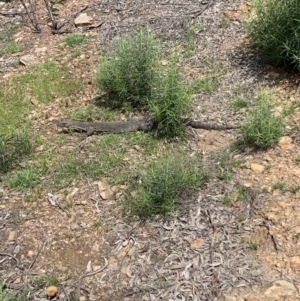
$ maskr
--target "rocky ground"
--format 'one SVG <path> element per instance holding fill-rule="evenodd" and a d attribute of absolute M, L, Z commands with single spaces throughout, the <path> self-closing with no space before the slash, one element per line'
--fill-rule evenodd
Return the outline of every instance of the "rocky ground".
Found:
<path fill-rule="evenodd" d="M 58 191 L 42 191 L 30 202 L 25 201 L 26 196 L 1 185 L 0 212 L 1 247 L 0 252 L 0 271 L 3 279 L 13 287 L 23 287 L 28 284 L 32 289 L 28 299 L 47 300 L 43 290 L 34 285 L 36 279 L 54 274 L 60 281 L 59 294 L 54 300 L 175 300 L 214 300 L 241 301 L 300 300 L 300 217 L 299 192 L 295 188 L 299 186 L 300 170 L 296 160 L 300 147 L 299 131 L 294 128 L 300 118 L 300 109 L 288 117 L 289 127 L 277 146 L 267 151 L 236 151 L 233 158 L 241 163 L 233 168 L 234 176 L 227 183 L 214 178 L 195 195 L 183 196 L 185 204 L 170 217 L 163 220 L 158 218 L 142 224 L 139 220 L 129 221 L 123 217 L 118 205 L 124 188 L 108 186 L 103 180 L 93 182 L 75 181 L 67 188 L 70 192 L 64 199 Z M 250 47 L 243 28 L 243 21 L 252 6 L 240 0 L 222 1 L 173 1 L 160 3 L 156 1 L 67 1 L 56 4 L 59 22 L 86 7 L 87 20 L 74 22 L 73 17 L 62 30 L 87 33 L 91 40 L 77 60 L 71 57 L 70 50 L 58 47 L 62 34 L 52 34 L 44 3 L 38 3 L 37 14 L 42 32 L 34 33 L 18 1 L 10 3 L 0 2 L 0 23 L 24 22 L 13 38 L 24 46 L 24 52 L 0 57 L 1 74 L 5 80 L 31 68 L 31 64 L 44 62 L 51 59 L 59 63 L 68 63 L 72 73 L 84 80 L 85 88 L 72 104 L 79 107 L 97 94 L 94 77 L 101 51 L 122 34 L 132 32 L 140 27 L 150 28 L 164 43 L 165 47 L 179 47 L 186 21 L 203 26 L 195 36 L 197 46 L 194 54 L 184 60 L 183 68 L 187 79 L 201 78 L 203 70 L 222 75 L 217 93 L 203 93 L 195 95 L 192 116 L 203 121 L 239 123 L 245 116 L 245 110 L 235 111 L 229 105 L 234 97 L 241 94 L 252 103 L 260 88 L 273 87 L 281 110 L 290 103 L 300 101 L 298 75 L 273 68 L 257 57 Z M 187 144 L 195 153 L 200 151 L 208 164 L 223 166 L 214 154 L 219 152 L 230 153 L 229 145 L 240 138 L 238 130 L 221 131 L 190 130 Z M 40 132 L 47 138 L 57 134 L 55 123 L 65 116 L 57 100 L 39 107 L 30 116 L 34 131 Z M 222 202 L 228 192 L 233 199 L 241 187 L 245 201 L 237 199 L 231 207 Z M 57 197 L 62 204 L 71 200 L 74 206 L 67 211 L 50 205 Z M 82 146 L 75 137 L 68 146 L 82 151 Z M 10 64 L 21 59 L 24 63 L 16 68 Z M 94 227 L 96 221 L 101 221 L 98 227 Z M 92 136 L 85 143 L 94 141 Z M 140 152 L 137 146 L 132 152 Z M 64 106 L 70 105 L 67 99 Z"/>

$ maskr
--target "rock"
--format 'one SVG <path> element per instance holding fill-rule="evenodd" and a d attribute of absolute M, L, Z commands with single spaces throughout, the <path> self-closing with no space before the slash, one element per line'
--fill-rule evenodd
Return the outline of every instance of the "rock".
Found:
<path fill-rule="evenodd" d="M 70 228 L 72 231 L 79 230 L 81 228 L 78 224 L 74 223 L 72 223 L 70 227 Z"/>
<path fill-rule="evenodd" d="M 16 238 L 16 231 L 9 231 L 8 236 L 8 241 L 14 241 Z"/>
<path fill-rule="evenodd" d="M 36 63 L 36 58 L 33 56 L 29 54 L 28 55 L 24 55 L 20 57 L 20 63 L 21 63 L 26 66 L 28 65 L 32 65 Z"/>
<path fill-rule="evenodd" d="M 96 265 L 92 267 L 93 272 L 97 271 L 97 270 L 101 269 L 101 266 Z"/>
<path fill-rule="evenodd" d="M 46 295 L 49 297 L 53 297 L 57 295 L 58 291 L 58 288 L 55 286 L 51 286 L 47 287 L 46 291 Z"/>
<path fill-rule="evenodd" d="M 251 295 L 247 296 L 244 300 L 247 301 L 260 301 L 262 300 L 258 298 Z"/>
<path fill-rule="evenodd" d="M 98 186 L 100 195 L 102 198 L 102 199 L 106 200 L 108 199 L 112 199 L 114 195 L 114 193 L 111 189 L 110 187 L 105 180 L 102 180 L 98 182 Z"/>
<path fill-rule="evenodd" d="M 268 297 L 277 298 L 277 299 L 282 296 L 289 296 L 293 295 L 297 291 L 295 286 L 291 283 L 287 281 L 283 280 L 279 280 L 275 282 L 274 281 L 273 285 L 264 292 L 264 295 Z"/>
<path fill-rule="evenodd" d="M 84 296 L 80 296 L 79 299 L 79 301 L 86 301 L 86 297 Z"/>
<path fill-rule="evenodd" d="M 290 261 L 292 265 L 299 266 L 300 268 L 300 256 L 293 256 Z"/>
<path fill-rule="evenodd" d="M 221 293 L 220 300 L 221 301 L 236 301 L 236 298 L 232 296 L 227 295 L 223 293 Z"/>
<path fill-rule="evenodd" d="M 27 253 L 29 257 L 32 257 L 34 255 L 34 251 L 30 250 L 29 249 L 28 253 Z"/>
<path fill-rule="evenodd" d="M 75 26 L 86 25 L 88 25 L 92 23 L 93 18 L 89 16 L 85 13 L 80 14 L 75 20 L 74 19 Z"/>
<path fill-rule="evenodd" d="M 203 240 L 202 238 L 199 238 L 195 239 L 193 242 L 192 240 L 190 247 L 191 245 L 191 249 L 197 249 L 201 248 L 201 247 L 203 244 Z"/>
<path fill-rule="evenodd" d="M 108 269 L 111 270 L 117 270 L 119 269 L 118 262 L 115 257 L 110 257 L 108 261 L 109 261 L 108 265 Z"/>
<path fill-rule="evenodd" d="M 284 136 L 280 138 L 278 143 L 280 144 L 278 145 L 287 144 L 291 144 L 292 142 L 292 138 L 288 136 Z"/>
<path fill-rule="evenodd" d="M 262 165 L 254 163 L 251 163 L 250 166 L 251 170 L 255 171 L 253 172 L 262 173 L 264 171 L 265 167 Z"/>
<path fill-rule="evenodd" d="M 41 47 L 39 48 L 35 48 L 34 52 L 38 53 L 41 52 L 45 52 L 47 49 L 47 47 Z"/>

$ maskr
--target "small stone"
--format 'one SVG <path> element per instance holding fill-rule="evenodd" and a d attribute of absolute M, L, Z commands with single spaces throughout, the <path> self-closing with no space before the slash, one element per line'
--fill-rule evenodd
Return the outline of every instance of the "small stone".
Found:
<path fill-rule="evenodd" d="M 287 281 L 283 280 L 280 280 L 275 282 L 274 281 L 273 285 L 264 292 L 264 295 L 268 297 L 277 298 L 281 296 L 290 296 L 296 293 L 296 289 L 294 285 L 291 283 Z"/>
<path fill-rule="evenodd" d="M 56 296 L 58 292 L 58 288 L 55 286 L 49 286 L 46 290 L 46 294 L 48 297 L 52 297 Z"/>
<path fill-rule="evenodd" d="M 243 300 L 248 301 L 260 301 L 262 300 L 258 298 L 251 295 L 249 296 L 248 296 Z"/>
<path fill-rule="evenodd" d="M 221 301 L 236 301 L 236 298 L 234 296 L 230 296 L 223 293 L 221 293 L 220 300 Z"/>
<path fill-rule="evenodd" d="M 79 301 L 86 301 L 86 297 L 84 296 L 80 296 L 79 299 Z"/>
<path fill-rule="evenodd" d="M 110 270 L 118 270 L 119 266 L 118 268 L 118 262 L 115 257 L 110 257 L 108 261 L 109 261 L 108 268 Z"/>
<path fill-rule="evenodd" d="M 9 231 L 8 237 L 8 241 L 14 241 L 16 237 L 16 231 Z"/>
<path fill-rule="evenodd" d="M 127 254 L 127 252 L 125 251 L 121 251 L 117 256 L 119 259 L 124 258 Z"/>
<path fill-rule="evenodd" d="M 21 63 L 26 66 L 29 65 L 35 64 L 36 62 L 36 58 L 34 56 L 30 55 L 23 55 L 25 56 L 21 56 L 20 59 L 20 63 Z"/>
<path fill-rule="evenodd" d="M 83 13 L 79 15 L 74 21 L 74 22 L 76 26 L 83 25 L 87 25 L 91 24 L 91 23 L 93 19 L 93 18 L 89 16 L 85 13 Z"/>
<path fill-rule="evenodd" d="M 79 228 L 81 227 L 77 224 L 75 223 L 72 223 L 70 227 L 70 229 L 73 231 L 81 229 Z"/>
<path fill-rule="evenodd" d="M 288 136 L 284 136 L 280 138 L 278 143 L 280 144 L 278 145 L 287 144 L 291 144 L 292 142 L 292 138 Z"/>
<path fill-rule="evenodd" d="M 39 52 L 45 52 L 47 49 L 47 47 L 41 47 L 39 48 L 35 48 L 34 52 L 38 53 Z"/>
<path fill-rule="evenodd" d="M 31 257 L 34 255 L 34 251 L 30 250 L 28 252 L 28 256 Z"/>
<path fill-rule="evenodd" d="M 114 193 L 111 189 L 110 187 L 105 180 L 102 180 L 98 182 L 98 187 L 100 195 L 104 200 L 112 199 L 114 195 Z"/>
<path fill-rule="evenodd" d="M 191 245 L 191 249 L 198 249 L 202 247 L 203 243 L 203 239 L 202 238 L 199 238 L 195 239 L 193 242 L 192 240 L 190 247 Z"/>
<path fill-rule="evenodd" d="M 251 163 L 250 166 L 251 170 L 255 171 L 253 172 L 262 173 L 264 171 L 265 167 L 259 164 L 253 163 Z"/>
<path fill-rule="evenodd" d="M 101 269 L 101 266 L 96 265 L 92 267 L 93 272 L 98 270 Z"/>

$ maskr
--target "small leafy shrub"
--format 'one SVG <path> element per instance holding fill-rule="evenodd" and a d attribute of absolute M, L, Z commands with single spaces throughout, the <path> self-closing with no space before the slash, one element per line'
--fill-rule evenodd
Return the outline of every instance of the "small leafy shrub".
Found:
<path fill-rule="evenodd" d="M 4 173 L 8 171 L 15 163 L 25 155 L 30 153 L 32 148 L 32 144 L 28 132 L 25 130 L 18 133 L 11 135 L 4 135 L 0 136 L 0 173 Z"/>
<path fill-rule="evenodd" d="M 184 50 L 186 54 L 186 55 L 190 56 L 189 55 L 193 54 L 196 48 L 195 37 L 198 32 L 203 31 L 203 27 L 200 25 L 194 25 L 188 22 L 185 25 L 185 29 L 183 39 L 184 37 Z"/>
<path fill-rule="evenodd" d="M 207 173 L 200 167 L 198 161 L 182 156 L 180 157 L 174 156 L 163 157 L 148 165 L 145 175 L 141 177 L 140 182 L 141 184 L 134 183 L 132 193 L 128 193 L 125 204 L 127 210 L 132 215 L 136 215 L 143 219 L 158 214 L 166 214 L 174 209 L 176 200 L 186 190 L 198 188 L 205 183 L 208 177 Z"/>
<path fill-rule="evenodd" d="M 157 129 L 159 136 L 170 137 L 179 136 L 183 134 L 185 127 L 180 118 L 189 108 L 192 100 L 191 95 L 186 89 L 180 82 L 180 76 L 178 68 L 176 62 L 173 62 L 167 71 L 167 74 L 162 77 L 158 86 L 155 98 L 149 102 L 149 107 L 150 111 L 154 116 L 157 123 Z"/>
<path fill-rule="evenodd" d="M 41 182 L 40 178 L 36 171 L 35 171 L 31 168 L 27 168 L 29 169 L 25 169 L 18 171 L 15 175 L 15 176 L 8 180 L 8 184 L 13 188 L 20 189 L 18 190 L 25 191 L 32 188 L 33 188 L 38 184 Z"/>
<path fill-rule="evenodd" d="M 0 283 L 0 301 L 24 301 L 28 300 L 28 297 L 29 289 L 25 289 L 21 291 L 17 291 L 17 292 L 6 288 L 5 285 L 4 281 L 1 285 Z"/>
<path fill-rule="evenodd" d="M 276 189 L 280 190 L 283 190 L 285 186 L 285 183 L 283 182 L 278 182 L 274 184 L 272 188 L 274 189 L 272 190 L 278 190 Z"/>
<path fill-rule="evenodd" d="M 83 44 L 87 42 L 87 38 L 86 36 L 81 34 L 74 33 L 72 34 L 67 35 L 64 39 L 65 44 L 70 47 Z"/>
<path fill-rule="evenodd" d="M 279 0 L 256 0 L 252 1 L 253 6 L 252 14 L 247 22 L 246 27 L 250 38 L 254 46 L 260 54 L 268 60 L 276 65 L 292 66 L 299 69 L 300 65 L 300 28 L 299 24 L 300 14 L 300 5 L 299 0 L 277 1 Z"/>
<path fill-rule="evenodd" d="M 198 93 L 203 92 L 210 94 L 217 91 L 219 84 L 218 79 L 215 77 L 206 77 L 208 78 L 199 79 L 189 84 L 187 88 L 190 93 L 194 94 Z"/>
<path fill-rule="evenodd" d="M 240 96 L 238 97 L 231 103 L 231 107 L 235 110 L 240 110 L 238 109 L 246 108 L 248 106 L 248 102 L 247 101 L 244 97 Z"/>
<path fill-rule="evenodd" d="M 273 146 L 277 143 L 279 139 L 284 133 L 285 126 L 283 118 L 281 115 L 276 116 L 272 111 L 274 107 L 269 98 L 268 93 L 261 93 L 258 98 L 256 108 L 250 111 L 247 117 L 245 124 L 242 125 L 241 131 L 245 144 L 252 145 L 256 146 L 256 147 L 265 149 Z"/>
<path fill-rule="evenodd" d="M 18 44 L 13 42 L 11 42 L 7 43 L 1 50 L 0 48 L 0 55 L 7 54 L 13 54 L 18 52 L 22 52 L 23 50 L 23 46 L 22 46 Z"/>
<path fill-rule="evenodd" d="M 105 56 L 102 61 L 96 76 L 96 81 L 100 89 L 107 92 L 108 99 L 112 106 L 121 107 L 126 103 L 130 103 L 134 107 L 144 107 L 152 96 L 154 87 L 156 87 L 158 78 L 158 64 L 160 56 L 160 45 L 152 34 L 142 30 L 134 35 L 120 38 L 116 45 L 111 50 L 110 54 Z"/>

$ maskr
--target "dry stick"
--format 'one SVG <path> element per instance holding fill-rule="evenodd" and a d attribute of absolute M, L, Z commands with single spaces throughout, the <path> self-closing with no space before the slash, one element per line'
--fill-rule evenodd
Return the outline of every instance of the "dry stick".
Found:
<path fill-rule="evenodd" d="M 209 221 L 213 229 L 213 234 L 210 246 L 210 259 L 212 264 L 213 262 L 213 255 L 215 247 L 215 243 L 216 235 L 218 231 L 217 225 L 213 223 L 212 220 L 211 214 L 209 209 L 207 209 L 207 215 L 209 219 Z M 213 301 L 218 294 L 217 284 L 218 280 L 218 274 L 216 270 L 214 273 L 213 282 L 212 280 L 211 295 L 209 301 Z"/>
<path fill-rule="evenodd" d="M 269 235 L 270 235 L 272 239 L 276 250 L 278 251 L 283 250 L 283 248 L 279 246 L 277 239 L 274 233 L 273 234 L 273 230 L 271 230 L 271 227 L 269 222 L 265 220 L 264 223 L 265 226 L 267 227 Z"/>
<path fill-rule="evenodd" d="M 0 12 L 0 15 L 7 16 L 13 15 L 11 16 L 18 15 L 22 15 L 27 13 L 25 12 Z"/>
<path fill-rule="evenodd" d="M 78 285 L 76 292 L 75 300 L 78 301 L 80 296 L 81 284 L 81 283 L 84 278 L 92 276 L 102 271 L 108 266 L 108 262 L 105 257 L 103 257 L 105 261 L 105 263 L 104 267 L 101 268 L 93 272 L 88 273 L 81 276 L 80 277 L 78 281 L 76 282 L 79 282 Z"/>
<path fill-rule="evenodd" d="M 86 6 L 74 14 L 67 18 L 65 20 L 59 27 L 58 25 L 56 29 L 59 30 L 68 23 L 71 19 L 75 18 L 82 12 L 88 8 L 89 7 L 88 5 Z M 52 33 L 56 33 L 58 32 L 52 31 Z"/>
<path fill-rule="evenodd" d="M 20 264 L 18 259 L 14 256 L 10 254 L 6 253 L 0 253 L 0 256 L 7 256 L 13 258 L 16 262 L 17 263 L 16 266 L 17 267 L 22 270 L 23 270 L 25 269 L 18 264 Z"/>
<path fill-rule="evenodd" d="M 48 13 L 52 23 L 52 28 L 55 30 L 57 30 L 57 23 L 54 19 L 53 17 L 52 10 L 49 5 L 48 0 L 44 0 L 45 5 L 47 9 Z"/>
<path fill-rule="evenodd" d="M 37 254 L 31 263 L 29 267 L 26 272 L 27 272 L 27 275 L 31 269 L 36 261 L 36 260 L 40 254 L 43 248 L 44 248 L 48 241 L 48 239 L 44 239 L 44 241 L 39 250 Z"/>
<path fill-rule="evenodd" d="M 212 0 L 208 2 L 202 9 L 192 12 L 193 16 L 192 15 L 192 19 L 194 19 L 199 16 L 214 3 L 214 0 Z"/>
<path fill-rule="evenodd" d="M 23 6 L 30 21 L 34 27 L 36 31 L 37 32 L 41 32 L 41 30 L 38 23 L 36 18 L 35 11 L 32 4 L 30 0 L 28 0 L 30 7 L 32 15 L 32 17 L 26 5 L 25 4 L 24 0 L 20 0 L 20 1 Z"/>

